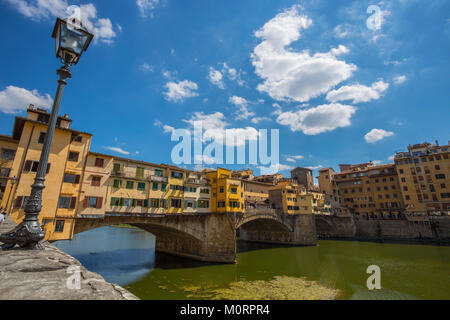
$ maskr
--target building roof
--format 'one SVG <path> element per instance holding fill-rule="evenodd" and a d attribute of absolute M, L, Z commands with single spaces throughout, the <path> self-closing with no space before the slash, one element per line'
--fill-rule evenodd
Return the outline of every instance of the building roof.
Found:
<path fill-rule="evenodd" d="M 335 173 L 335 176 L 343 175 L 345 174 L 363 172 L 370 171 L 374 170 L 387 168 L 391 167 L 395 167 L 395 164 L 391 163 L 393 164 L 388 164 L 373 166 L 366 167 L 364 168 L 360 168 L 358 167 L 353 169 L 342 171 L 338 173 Z"/>

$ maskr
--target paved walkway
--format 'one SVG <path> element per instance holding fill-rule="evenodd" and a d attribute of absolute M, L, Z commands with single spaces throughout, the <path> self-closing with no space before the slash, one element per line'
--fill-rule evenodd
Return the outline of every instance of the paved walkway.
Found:
<path fill-rule="evenodd" d="M 15 300 L 19 299 L 28 300 L 135 300 L 139 299 L 118 285 L 108 283 L 99 275 L 89 271 L 81 265 L 79 261 L 49 243 L 44 243 L 45 251 L 26 251 L 19 248 L 9 251 L 0 251 L 0 300 Z M 80 289 L 69 289 L 67 285 L 69 278 L 69 284 L 76 284 L 76 281 L 71 281 L 78 273 L 67 273 L 69 267 L 74 270 L 80 270 Z M 0 233 L 12 230 L 16 224 L 7 216 L 5 222 L 0 225 Z"/>

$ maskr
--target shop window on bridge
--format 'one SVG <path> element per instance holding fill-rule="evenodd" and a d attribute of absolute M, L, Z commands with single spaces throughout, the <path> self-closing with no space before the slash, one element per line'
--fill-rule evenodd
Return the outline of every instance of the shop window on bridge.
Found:
<path fill-rule="evenodd" d="M 111 198 L 111 202 L 110 205 L 113 206 L 123 206 L 123 199 L 121 198 Z"/>
<path fill-rule="evenodd" d="M 160 208 L 160 199 L 151 199 L 151 207 L 154 208 Z"/>
<path fill-rule="evenodd" d="M 218 207 L 221 208 L 225 208 L 225 202 L 221 201 L 222 202 L 218 202 Z"/>
<path fill-rule="evenodd" d="M 233 201 L 229 201 L 229 206 L 232 208 L 240 208 L 241 206 L 240 202 Z"/>
<path fill-rule="evenodd" d="M 171 207 L 174 208 L 182 208 L 182 200 L 180 199 L 171 199 Z"/>
<path fill-rule="evenodd" d="M 57 220 L 55 223 L 55 228 L 54 232 L 57 233 L 62 233 L 64 229 L 64 227 L 65 221 L 63 220 Z"/>
<path fill-rule="evenodd" d="M 201 208 L 205 208 L 205 209 L 209 208 L 209 200 L 199 200 L 198 203 L 198 207 Z"/>

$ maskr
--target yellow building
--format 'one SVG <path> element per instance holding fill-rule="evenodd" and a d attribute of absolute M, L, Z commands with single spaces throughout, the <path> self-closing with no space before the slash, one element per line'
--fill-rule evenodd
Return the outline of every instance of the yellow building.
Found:
<path fill-rule="evenodd" d="M 400 152 L 395 155 L 396 170 L 399 177 L 403 200 L 405 204 L 407 213 L 438 214 L 445 212 L 450 213 L 450 143 L 440 147 L 437 141 L 435 145 L 428 143 L 419 144 L 408 146 L 408 152 Z"/>
<path fill-rule="evenodd" d="M 205 171 L 206 177 L 211 183 L 211 212 L 243 212 L 244 206 L 242 199 L 241 180 L 232 179 L 232 175 L 230 170 L 219 168 L 214 171 Z"/>
<path fill-rule="evenodd" d="M 11 174 L 13 163 L 19 141 L 12 138 L 12 137 L 4 135 L 0 135 L 0 196 L 1 200 L 5 195 L 7 199 L 11 192 L 11 189 L 6 190 L 7 185 L 8 181 L 14 177 Z"/>
<path fill-rule="evenodd" d="M 305 186 L 300 186 L 296 183 L 293 183 L 286 180 L 282 183 L 280 183 L 276 186 L 272 187 L 269 191 L 270 206 L 278 212 L 280 213 L 293 215 L 296 214 L 314 214 L 313 203 L 313 196 L 307 193 Z"/>
<path fill-rule="evenodd" d="M 244 204 L 244 209 L 259 208 L 270 208 L 269 199 L 269 189 L 273 188 L 273 184 L 263 183 L 255 181 L 241 180 L 243 196 L 242 200 Z"/>
<path fill-rule="evenodd" d="M 81 202 L 81 178 L 89 150 L 92 135 L 70 129 L 71 120 L 67 116 L 58 118 L 53 141 L 51 147 L 44 191 L 42 195 L 42 209 L 39 217 L 43 228 L 46 232 L 46 239 L 56 240 L 65 239 L 71 239 L 77 210 Z M 6 210 L 16 222 L 20 222 L 24 216 L 24 207 L 31 190 L 31 185 L 34 181 L 42 149 L 50 115 L 45 110 L 37 109 L 30 105 L 26 118 L 16 117 L 11 139 L 16 140 L 18 144 L 10 174 L 17 177 L 17 182 L 12 191 L 12 200 Z M 6 207 L 7 197 L 3 197 L 1 206 Z M 10 181 L 5 188 L 10 190 Z"/>
<path fill-rule="evenodd" d="M 394 164 L 374 166 L 371 162 L 352 166 L 346 165 L 342 167 L 343 171 L 334 174 L 334 183 L 336 187 L 334 196 L 341 206 L 342 215 L 349 214 L 359 216 L 378 217 L 394 217 L 400 214 L 404 211 L 404 203 L 402 197 L 398 176 Z"/>

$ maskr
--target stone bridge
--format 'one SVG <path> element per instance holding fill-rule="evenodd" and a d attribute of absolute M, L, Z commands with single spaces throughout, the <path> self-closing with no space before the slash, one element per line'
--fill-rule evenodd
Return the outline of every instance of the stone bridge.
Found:
<path fill-rule="evenodd" d="M 241 229 L 241 239 L 248 241 L 300 245 L 316 245 L 317 241 L 314 215 L 284 215 L 268 210 L 250 210 L 244 214 L 226 213 L 167 214 L 161 215 L 132 215 L 120 213 L 107 213 L 103 216 L 85 216 L 77 218 L 74 234 L 105 226 L 109 226 L 121 224 L 128 224 L 149 232 L 156 236 L 156 250 L 162 252 L 200 261 L 228 263 L 236 263 L 236 230 Z"/>

